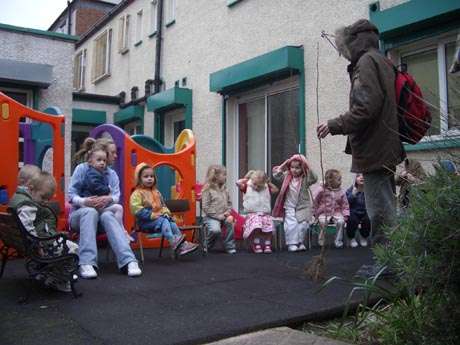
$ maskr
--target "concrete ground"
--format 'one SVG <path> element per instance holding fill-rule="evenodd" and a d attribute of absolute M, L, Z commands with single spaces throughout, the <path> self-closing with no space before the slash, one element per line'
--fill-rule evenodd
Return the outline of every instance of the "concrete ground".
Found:
<path fill-rule="evenodd" d="M 305 277 L 303 269 L 311 257 L 318 254 L 318 250 L 297 253 L 277 252 L 271 255 L 256 255 L 241 251 L 232 256 L 221 252 L 211 252 L 206 258 L 197 253 L 176 261 L 166 257 L 159 259 L 156 250 L 148 250 L 146 254 L 143 277 L 129 278 L 118 271 L 113 262 L 103 262 L 100 266 L 99 278 L 95 280 L 80 280 L 76 286 L 84 295 L 76 300 L 69 294 L 52 291 L 32 282 L 32 292 L 28 304 L 18 304 L 18 299 L 25 294 L 26 274 L 22 259 L 7 263 L 4 275 L 0 282 L 0 345 L 33 344 L 92 344 L 122 345 L 135 344 L 201 344 L 250 332 L 325 318 L 335 315 L 341 310 L 350 290 L 349 286 L 337 283 L 318 293 L 319 284 L 314 283 Z M 337 275 L 350 278 L 362 264 L 368 264 L 373 260 L 370 249 L 353 249 L 327 250 L 327 276 Z"/>
<path fill-rule="evenodd" d="M 307 334 L 303 332 L 286 327 L 278 327 L 270 329 L 247 334 L 229 338 L 215 342 L 210 343 L 207 345 L 249 345 L 247 344 L 256 345 L 347 345 L 347 343 L 313 335 Z"/>

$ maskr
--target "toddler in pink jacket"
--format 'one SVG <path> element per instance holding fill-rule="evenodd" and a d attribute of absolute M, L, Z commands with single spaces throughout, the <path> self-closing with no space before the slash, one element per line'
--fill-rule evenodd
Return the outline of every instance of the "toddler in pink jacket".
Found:
<path fill-rule="evenodd" d="M 315 217 L 318 219 L 321 230 L 318 240 L 320 246 L 324 246 L 324 228 L 329 224 L 335 224 L 337 231 L 336 230 L 335 246 L 339 248 L 343 247 L 343 237 L 344 225 L 350 214 L 349 206 L 345 191 L 341 187 L 341 175 L 339 171 L 335 169 L 330 169 L 326 171 L 324 185 L 314 199 L 314 209 Z"/>

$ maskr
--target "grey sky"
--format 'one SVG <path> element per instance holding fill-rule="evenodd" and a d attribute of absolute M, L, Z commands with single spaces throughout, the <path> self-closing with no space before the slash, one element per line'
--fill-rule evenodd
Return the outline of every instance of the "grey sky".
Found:
<path fill-rule="evenodd" d="M 67 0 L 0 0 L 0 23 L 7 24 L 36 29 L 47 30 L 49 27 L 59 15 L 67 6 Z"/>

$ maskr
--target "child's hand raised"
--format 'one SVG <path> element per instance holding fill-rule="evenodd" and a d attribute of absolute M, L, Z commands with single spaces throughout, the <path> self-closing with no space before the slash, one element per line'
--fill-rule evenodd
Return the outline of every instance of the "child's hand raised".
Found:
<path fill-rule="evenodd" d="M 225 219 L 226 222 L 229 223 L 233 223 L 231 224 L 235 223 L 235 220 L 233 216 L 232 215 L 228 215 Z"/>

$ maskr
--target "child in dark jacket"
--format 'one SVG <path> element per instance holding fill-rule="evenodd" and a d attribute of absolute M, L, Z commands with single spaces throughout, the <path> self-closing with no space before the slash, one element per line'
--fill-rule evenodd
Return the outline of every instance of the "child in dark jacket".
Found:
<path fill-rule="evenodd" d="M 354 184 L 347 189 L 346 194 L 350 208 L 350 215 L 346 225 L 348 239 L 351 239 L 350 244 L 353 249 L 359 245 L 355 238 L 356 231 L 361 224 L 360 230 L 360 245 L 365 248 L 368 244 L 367 239 L 370 233 L 370 221 L 366 209 L 364 191 L 364 179 L 362 174 L 357 174 L 355 178 Z"/>
<path fill-rule="evenodd" d="M 23 226 L 31 235 L 45 239 L 53 236 L 57 234 L 57 216 L 48 205 L 48 203 L 55 193 L 56 187 L 56 183 L 54 177 L 48 173 L 30 169 L 30 167 L 25 167 L 25 170 L 19 173 L 19 179 L 20 184 L 16 192 L 11 199 L 9 205 L 17 214 Z M 51 279 L 46 279 L 44 284 L 60 291 L 67 292 L 71 292 L 70 282 L 63 282 Z M 65 245 L 69 253 L 75 254 L 78 249 L 78 245 L 72 241 L 66 240 Z M 55 243 L 54 247 L 58 249 L 54 250 L 54 254 L 61 254 L 65 247 L 50 239 Z M 21 176 L 26 179 L 26 172 L 33 173 L 25 180 L 21 180 Z M 46 252 L 43 252 L 43 257 L 46 257 Z"/>
<path fill-rule="evenodd" d="M 90 151 L 88 157 L 88 169 L 85 174 L 82 182 L 76 185 L 78 191 L 78 195 L 82 197 L 100 196 L 109 195 L 111 194 L 111 190 L 109 186 L 107 164 L 107 152 L 101 148 L 97 148 Z M 120 225 L 124 228 L 123 219 L 123 208 L 120 204 L 112 203 L 99 211 L 101 213 L 108 211 L 113 213 Z M 128 241 L 130 242 L 134 240 L 125 229 L 125 234 Z"/>

